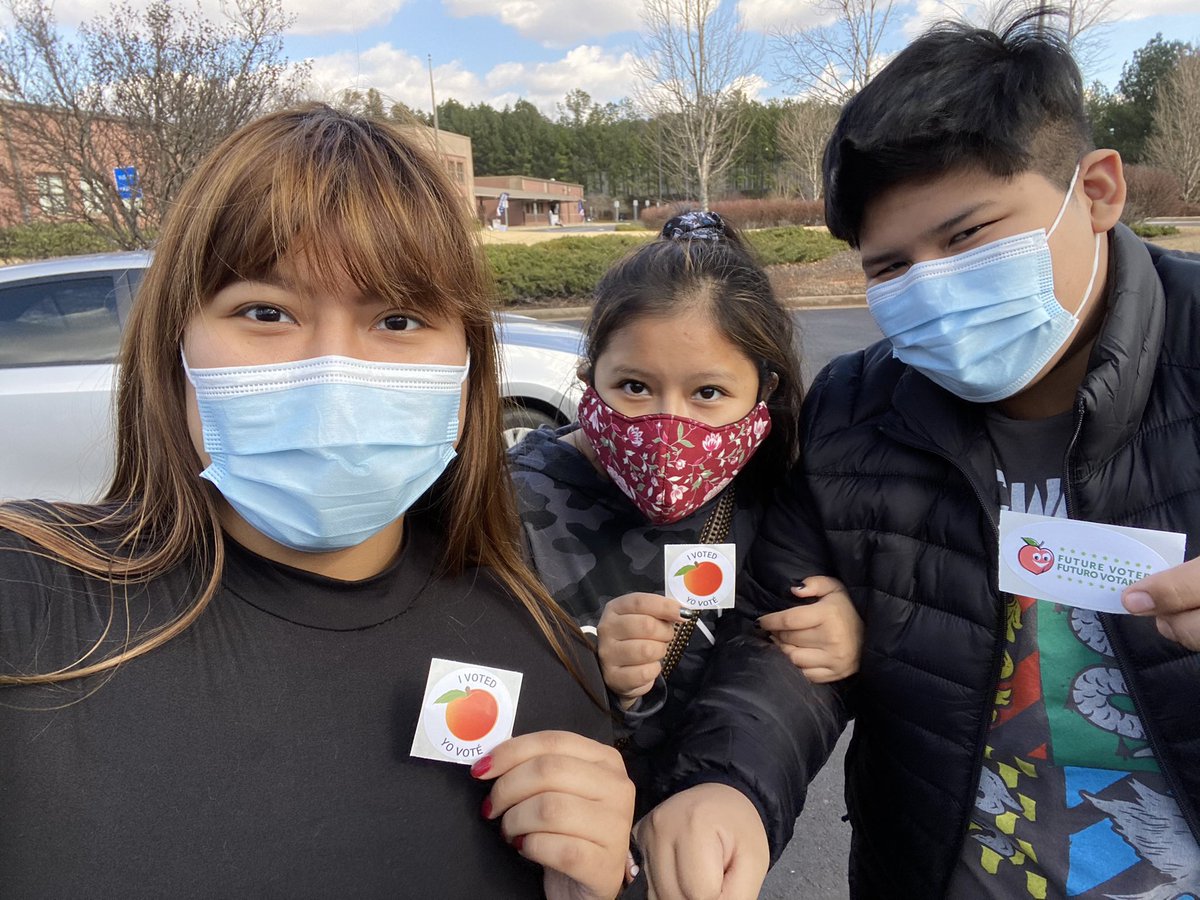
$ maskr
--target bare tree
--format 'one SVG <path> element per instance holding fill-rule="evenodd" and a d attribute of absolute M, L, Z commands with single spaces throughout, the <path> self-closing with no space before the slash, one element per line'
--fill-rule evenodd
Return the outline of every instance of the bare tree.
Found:
<path fill-rule="evenodd" d="M 821 24 L 805 27 L 786 27 L 772 31 L 773 40 L 779 55 L 779 72 L 794 84 L 798 92 L 827 102 L 842 103 L 863 87 L 874 75 L 882 63 L 881 44 L 893 12 L 893 0 L 812 0 L 809 10 Z"/>
<path fill-rule="evenodd" d="M 822 166 L 825 145 L 836 123 L 840 110 L 838 105 L 819 100 L 806 100 L 791 104 L 780 120 L 778 140 L 801 195 L 805 199 L 813 200 L 821 198 L 823 191 L 823 171 Z"/>
<path fill-rule="evenodd" d="M 47 0 L 3 0 L 12 23 L 0 45 L 0 134 L 7 142 L 8 166 L 0 155 L 0 180 L 20 197 L 26 213 L 37 203 L 57 220 L 86 222 L 121 247 L 145 246 L 190 170 L 229 132 L 266 111 L 296 100 L 307 73 L 306 66 L 291 67 L 282 56 L 282 33 L 290 22 L 279 0 L 231 0 L 222 23 L 206 18 L 198 7 L 188 12 L 169 0 L 154 0 L 142 10 L 123 4 L 82 25 L 74 41 L 61 35 Z M 138 181 L 121 194 L 114 179 L 114 168 L 136 167 Z M 44 196 L 45 178 L 56 178 L 62 195 L 47 207 Z"/>
<path fill-rule="evenodd" d="M 676 158 L 688 176 L 694 177 L 701 206 L 708 210 L 713 191 L 724 172 L 729 168 L 748 129 L 748 119 L 740 114 L 745 83 L 758 59 L 757 48 L 751 45 L 734 15 L 717 0 L 645 0 L 643 11 L 643 35 L 635 63 L 638 102 L 660 124 L 668 153 Z"/>
<path fill-rule="evenodd" d="M 1189 203 L 1200 203 L 1200 51 L 1191 51 L 1182 56 L 1173 72 L 1157 91 L 1153 131 L 1148 144 L 1148 154 L 1152 163 L 1173 173 L 1179 178 L 1183 189 L 1183 198 Z"/>

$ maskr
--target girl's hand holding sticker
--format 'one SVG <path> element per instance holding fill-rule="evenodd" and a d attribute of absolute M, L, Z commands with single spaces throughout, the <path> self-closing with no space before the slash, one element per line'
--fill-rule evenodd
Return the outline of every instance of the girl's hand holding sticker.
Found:
<path fill-rule="evenodd" d="M 473 777 L 495 782 L 481 809 L 483 817 L 490 820 L 499 819 L 502 833 L 521 855 L 545 867 L 544 887 L 548 900 L 587 900 L 615 898 L 624 883 L 634 805 L 634 786 L 627 776 L 623 760 L 616 749 L 571 732 L 545 731 L 518 736 L 502 743 L 470 769 Z"/>
<path fill-rule="evenodd" d="M 843 584 L 839 580 L 825 576 L 812 576 L 790 591 L 799 599 L 820 598 L 813 602 L 763 616 L 759 620 L 759 624 L 809 680 L 815 683 L 826 683 L 841 680 L 857 672 L 859 666 L 864 624 L 855 610 Z"/>
<path fill-rule="evenodd" d="M 647 593 L 632 593 L 617 597 L 607 603 L 597 626 L 598 650 L 604 680 L 608 688 L 619 697 L 623 707 L 627 708 L 638 698 L 649 692 L 662 669 L 661 662 L 674 635 L 674 626 L 683 621 L 680 604 L 671 598 Z"/>

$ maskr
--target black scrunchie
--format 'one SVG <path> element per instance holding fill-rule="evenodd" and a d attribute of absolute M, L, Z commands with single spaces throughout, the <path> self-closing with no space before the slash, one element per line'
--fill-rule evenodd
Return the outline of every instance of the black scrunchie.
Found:
<path fill-rule="evenodd" d="M 689 239 L 718 241 L 724 238 L 726 233 L 726 225 L 720 215 L 714 212 L 691 211 L 672 218 L 665 223 L 661 233 L 662 237 L 668 239 Z"/>

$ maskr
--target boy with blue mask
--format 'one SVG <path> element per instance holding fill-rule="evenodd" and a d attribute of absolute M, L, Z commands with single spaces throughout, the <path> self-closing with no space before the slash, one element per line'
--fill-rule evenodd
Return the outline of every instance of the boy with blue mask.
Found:
<path fill-rule="evenodd" d="M 905 49 L 845 107 L 825 151 L 826 218 L 830 231 L 862 251 L 869 306 L 886 340 L 833 361 L 817 378 L 804 405 L 805 456 L 764 523 L 739 595 L 769 632 L 787 631 L 789 587 L 823 571 L 844 579 L 866 625 L 860 673 L 844 697 L 856 726 L 847 759 L 847 804 L 854 835 L 850 871 L 851 896 L 872 898 L 1165 897 L 1200 893 L 1200 626 L 1200 564 L 1194 559 L 1126 590 L 1127 615 L 1101 614 L 1003 593 L 998 588 L 998 523 L 1001 510 L 1185 533 L 1189 558 L 1200 549 L 1200 262 L 1146 245 L 1119 222 L 1126 194 L 1118 153 L 1091 147 L 1078 71 L 1062 39 L 1030 16 L 1000 34 L 959 25 L 938 26 Z M 782 769 L 759 773 L 765 790 L 789 788 Z M 707 755 L 713 772 L 725 768 L 716 739 Z"/>

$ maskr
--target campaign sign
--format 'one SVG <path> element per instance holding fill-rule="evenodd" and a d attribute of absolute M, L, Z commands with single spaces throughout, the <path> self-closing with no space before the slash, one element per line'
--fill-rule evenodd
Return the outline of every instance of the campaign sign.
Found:
<path fill-rule="evenodd" d="M 1003 509 L 1000 516 L 999 567 L 999 590 L 1034 598 L 1102 612 L 1125 613 L 1119 598 L 1126 587 L 1150 575 L 1181 563 L 1184 558 L 1186 536 L 1182 534 L 1019 513 Z"/>

